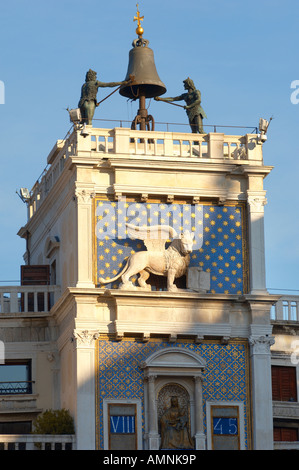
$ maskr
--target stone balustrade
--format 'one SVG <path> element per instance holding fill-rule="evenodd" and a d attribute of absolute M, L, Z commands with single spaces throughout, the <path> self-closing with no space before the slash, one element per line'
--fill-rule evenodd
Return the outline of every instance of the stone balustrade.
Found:
<path fill-rule="evenodd" d="M 193 162 L 212 163 L 218 164 L 232 163 L 236 165 L 250 165 L 259 166 L 263 165 L 262 145 L 257 134 L 231 135 L 215 132 L 207 134 L 197 134 L 177 132 L 145 131 L 138 131 L 125 128 L 102 129 L 87 126 L 89 134 L 84 137 L 79 130 L 75 130 L 64 140 L 58 140 L 47 158 L 48 165 L 30 192 L 30 198 L 27 202 L 28 210 L 28 218 L 31 218 L 50 191 L 62 173 L 66 164 L 70 157 L 96 161 L 109 158 L 136 158 L 171 161 L 182 161 L 186 159 Z"/>
<path fill-rule="evenodd" d="M 76 440 L 74 435 L 48 435 L 28 434 L 16 435 L 8 434 L 10 435 L 0 434 L 0 450 L 76 450 Z"/>
<path fill-rule="evenodd" d="M 273 307 L 271 313 L 271 319 L 275 321 L 286 321 L 299 322 L 299 296 L 283 295 L 276 303 Z"/>
<path fill-rule="evenodd" d="M 34 285 L 30 286 L 0 286 L 0 317 L 5 315 L 32 312 L 39 313 L 43 312 L 47 313 L 58 299 L 60 294 L 60 287 L 52 285 Z"/>

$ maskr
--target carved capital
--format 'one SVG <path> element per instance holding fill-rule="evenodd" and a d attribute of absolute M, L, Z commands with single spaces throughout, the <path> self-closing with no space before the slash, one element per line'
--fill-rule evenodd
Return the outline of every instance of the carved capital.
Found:
<path fill-rule="evenodd" d="M 157 375 L 151 374 L 147 375 L 145 375 L 144 378 L 144 380 L 148 382 L 150 384 L 154 385 L 157 378 Z"/>
<path fill-rule="evenodd" d="M 96 195 L 94 190 L 81 188 L 76 188 L 75 191 L 75 198 L 77 199 L 78 203 L 88 204 L 95 196 Z"/>
<path fill-rule="evenodd" d="M 267 200 L 263 194 L 250 194 L 248 191 L 247 200 L 248 204 L 251 212 L 259 213 L 263 213 L 264 211 L 264 206 L 267 204 Z"/>
<path fill-rule="evenodd" d="M 199 371 L 197 375 L 193 377 L 194 383 L 197 385 L 201 385 L 203 380 L 203 378 L 202 371 Z"/>
<path fill-rule="evenodd" d="M 267 336 L 262 336 L 256 337 L 258 336 L 252 336 L 249 338 L 249 342 L 251 346 L 252 353 L 255 354 L 270 354 L 270 348 L 275 342 L 275 340 L 273 336 L 269 336 L 265 335 Z"/>
<path fill-rule="evenodd" d="M 99 336 L 99 332 L 85 330 L 81 331 L 77 330 L 74 330 L 73 336 L 77 341 L 77 345 L 80 346 L 91 346 L 95 340 L 97 340 Z"/>

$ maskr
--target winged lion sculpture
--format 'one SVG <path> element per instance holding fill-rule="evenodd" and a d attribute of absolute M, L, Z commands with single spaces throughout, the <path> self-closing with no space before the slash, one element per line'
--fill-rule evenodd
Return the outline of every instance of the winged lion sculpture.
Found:
<path fill-rule="evenodd" d="M 182 232 L 179 237 L 176 232 L 172 227 L 165 225 L 160 225 L 141 227 L 135 226 L 131 224 L 126 224 L 128 233 L 131 238 L 143 240 L 147 250 L 136 252 L 129 257 L 125 266 L 121 272 L 113 278 L 107 279 L 99 278 L 99 283 L 104 284 L 110 283 L 120 278 L 123 282 L 119 289 L 128 290 L 137 289 L 130 280 L 132 276 L 139 274 L 138 282 L 139 286 L 142 290 L 151 290 L 151 285 L 146 283 L 151 273 L 158 275 L 167 277 L 167 291 L 175 291 L 178 289 L 174 282 L 175 278 L 181 277 L 186 273 L 190 260 L 190 256 L 193 246 L 194 233 L 187 231 Z M 171 238 L 173 239 L 168 248 L 165 248 L 165 242 Z"/>

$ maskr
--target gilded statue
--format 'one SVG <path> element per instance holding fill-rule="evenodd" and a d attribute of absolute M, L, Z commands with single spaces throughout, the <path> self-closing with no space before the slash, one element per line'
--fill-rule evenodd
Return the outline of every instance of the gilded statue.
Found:
<path fill-rule="evenodd" d="M 201 91 L 197 90 L 194 83 L 192 79 L 188 77 L 188 78 L 183 81 L 184 87 L 187 91 L 187 92 L 175 97 L 162 98 L 160 97 L 155 97 L 155 101 L 160 101 L 169 102 L 185 100 L 186 104 L 187 105 L 183 106 L 186 111 L 189 120 L 189 124 L 191 128 L 192 133 L 204 134 L 203 125 L 203 119 L 207 117 L 201 105 Z"/>
<path fill-rule="evenodd" d="M 179 404 L 178 397 L 174 396 L 171 399 L 171 403 L 170 407 L 165 411 L 160 420 L 161 442 L 160 449 L 193 449 L 194 445 L 191 438 L 189 434 L 189 421 L 187 413 L 180 408 Z"/>

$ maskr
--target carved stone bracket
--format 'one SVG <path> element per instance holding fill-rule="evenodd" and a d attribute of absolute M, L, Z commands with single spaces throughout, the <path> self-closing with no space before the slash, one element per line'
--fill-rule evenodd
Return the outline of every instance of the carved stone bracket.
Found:
<path fill-rule="evenodd" d="M 167 203 L 173 203 L 174 199 L 174 195 L 167 195 Z"/>
<path fill-rule="evenodd" d="M 141 203 L 142 202 L 147 202 L 148 200 L 148 194 L 144 193 L 143 192 L 140 196 Z"/>
<path fill-rule="evenodd" d="M 124 201 L 125 199 L 125 195 L 122 194 L 124 193 L 117 191 L 115 191 L 114 194 L 114 199 L 119 202 Z"/>

